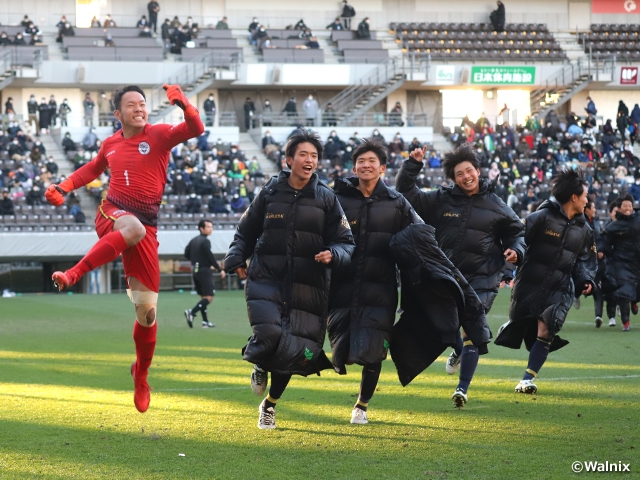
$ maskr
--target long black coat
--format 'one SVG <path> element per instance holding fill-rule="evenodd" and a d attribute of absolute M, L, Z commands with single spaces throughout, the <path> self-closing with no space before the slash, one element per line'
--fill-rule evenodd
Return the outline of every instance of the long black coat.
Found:
<path fill-rule="evenodd" d="M 455 345 L 458 330 L 461 325 L 474 344 L 485 350 L 491 336 L 484 312 L 484 307 L 474 291 L 459 271 L 438 246 L 432 226 L 421 223 L 411 225 L 394 235 L 390 244 L 393 257 L 401 271 L 402 279 L 401 318 L 393 327 L 390 350 L 392 358 L 396 366 L 400 382 L 405 386 L 437 359 L 447 347 Z"/>
<path fill-rule="evenodd" d="M 599 245 L 605 256 L 607 272 L 603 284 L 603 293 L 612 295 L 618 302 L 635 302 L 638 298 L 637 290 L 640 283 L 640 265 L 636 245 L 640 237 L 640 218 L 637 214 L 627 215 L 617 212 L 615 221 L 609 223 L 601 235 Z"/>
<path fill-rule="evenodd" d="M 523 265 L 518 269 L 512 294 L 509 322 L 501 327 L 495 343 L 506 347 L 520 349 L 523 339 L 529 351 L 537 337 L 537 320 L 542 320 L 549 329 L 551 343 L 550 352 L 565 346 L 568 342 L 557 336 L 562 327 L 574 299 L 581 294 L 585 284 L 593 285 L 597 269 L 597 253 L 592 230 L 586 222 L 583 214 L 577 215 L 569 219 L 560 204 L 554 200 L 547 200 L 538 209 L 523 220 L 526 225 L 525 240 L 527 248 Z"/>
<path fill-rule="evenodd" d="M 329 305 L 328 331 L 333 353 L 332 361 L 337 373 L 346 374 L 346 365 L 356 364 L 369 365 L 380 362 L 386 358 L 398 302 L 396 266 L 390 250 L 391 237 L 412 223 L 423 223 L 405 198 L 398 192 L 388 188 L 380 179 L 371 196 L 367 198 L 357 188 L 359 178 L 337 179 L 334 190 L 348 220 L 355 239 L 356 247 L 350 265 L 333 272 Z"/>
<path fill-rule="evenodd" d="M 289 172 L 284 171 L 267 183 L 253 201 L 240 220 L 235 236 L 225 259 L 225 269 L 230 272 L 246 265 L 247 258 L 252 257 L 245 287 L 248 315 L 254 333 L 243 350 L 243 358 L 269 371 L 306 375 L 328 368 L 334 368 L 322 349 L 325 338 L 331 268 L 341 268 L 349 264 L 355 246 L 349 225 L 335 194 L 314 174 L 308 184 L 301 190 L 294 190 L 288 183 Z M 326 249 L 331 251 L 333 259 L 329 266 L 314 260 L 315 255 Z"/>
<path fill-rule="evenodd" d="M 407 198 L 418 214 L 426 223 L 436 228 L 436 237 L 441 249 L 464 276 L 484 304 L 486 312 L 489 311 L 497 294 L 507 264 L 504 257 L 504 250 L 513 249 L 518 254 L 518 264 L 522 260 L 524 253 L 524 226 L 513 210 L 504 203 L 494 192 L 496 182 L 490 183 L 485 179 L 480 179 L 480 192 L 471 196 L 466 195 L 457 185 L 452 187 L 441 187 L 435 191 L 423 192 L 416 186 L 416 180 L 422 168 L 422 163 L 411 158 L 403 163 L 397 176 L 396 188 Z"/>

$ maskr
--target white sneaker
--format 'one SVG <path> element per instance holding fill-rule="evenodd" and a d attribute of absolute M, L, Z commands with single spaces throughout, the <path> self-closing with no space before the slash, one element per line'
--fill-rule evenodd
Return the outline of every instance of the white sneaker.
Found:
<path fill-rule="evenodd" d="M 203 321 L 202 324 L 202 328 L 213 328 L 216 326 L 212 323 L 207 321 Z"/>
<path fill-rule="evenodd" d="M 515 392 L 517 393 L 532 394 L 536 394 L 537 392 L 537 387 L 533 381 L 534 380 L 521 380 L 515 388 Z"/>
<path fill-rule="evenodd" d="M 467 395 L 462 389 L 458 388 L 456 390 L 452 396 L 452 400 L 454 405 L 454 407 L 461 408 L 467 403 L 468 399 Z"/>
<path fill-rule="evenodd" d="M 461 357 L 456 354 L 455 351 L 452 351 L 447 360 L 445 368 L 447 374 L 452 375 L 458 371 L 460 367 L 460 359 Z"/>
<path fill-rule="evenodd" d="M 263 396 L 266 390 L 268 382 L 268 372 L 260 368 L 255 364 L 253 370 L 251 374 L 251 388 L 254 394 L 258 396 Z"/>
<path fill-rule="evenodd" d="M 600 328 L 603 322 L 603 319 L 599 316 L 595 318 L 595 326 L 596 328 Z"/>
<path fill-rule="evenodd" d="M 352 414 L 350 422 L 352 424 L 368 424 L 367 413 L 363 410 L 359 408 L 355 408 L 352 410 Z"/>
<path fill-rule="evenodd" d="M 614 318 L 610 318 L 608 323 L 609 327 L 615 327 L 616 325 L 616 319 Z"/>
<path fill-rule="evenodd" d="M 259 405 L 259 412 L 258 429 L 276 429 L 275 413 L 276 414 L 274 407 L 264 408 L 266 399 Z"/>

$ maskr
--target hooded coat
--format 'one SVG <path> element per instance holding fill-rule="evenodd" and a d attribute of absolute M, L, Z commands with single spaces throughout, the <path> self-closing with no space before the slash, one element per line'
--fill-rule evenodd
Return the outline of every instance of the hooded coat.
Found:
<path fill-rule="evenodd" d="M 402 279 L 401 318 L 393 327 L 390 349 L 400 382 L 405 386 L 437 359 L 447 347 L 455 345 L 458 330 L 461 325 L 475 345 L 484 346 L 489 342 L 491 335 L 486 319 L 482 302 L 460 272 L 445 255 L 438 245 L 433 226 L 415 222 L 392 237 L 390 248 L 394 259 L 401 271 Z"/>
<path fill-rule="evenodd" d="M 359 178 L 336 179 L 334 189 L 351 227 L 356 245 L 350 264 L 334 272 L 329 303 L 328 331 L 333 353 L 332 361 L 337 373 L 346 374 L 346 364 L 370 365 L 378 363 L 386 358 L 398 302 L 396 266 L 390 250 L 390 241 L 394 235 L 409 225 L 422 222 L 405 198 L 398 192 L 387 187 L 380 179 L 371 196 L 366 198 L 357 187 L 359 183 Z"/>
<path fill-rule="evenodd" d="M 349 264 L 354 248 L 353 237 L 344 213 L 334 193 L 314 173 L 307 185 L 301 190 L 296 190 L 288 184 L 289 172 L 283 171 L 264 186 L 240 220 L 232 243 L 224 261 L 225 268 L 229 273 L 246 265 L 246 260 L 251 257 L 245 288 L 248 314 L 253 333 L 243 351 L 243 358 L 268 371 L 301 375 L 305 376 L 333 366 L 323 351 L 325 335 L 331 269 L 342 268 Z M 332 254 L 332 263 L 328 265 L 315 261 L 314 256 L 327 248 Z"/>
<path fill-rule="evenodd" d="M 527 248 L 523 264 L 518 270 L 513 288 L 509 323 L 503 324 L 494 343 L 511 348 L 520 349 L 523 339 L 529 351 L 537 338 L 537 320 L 542 320 L 549 329 L 550 351 L 557 350 L 569 343 L 556 335 L 561 329 L 575 297 L 580 295 L 585 284 L 595 285 L 594 281 L 597 269 L 597 254 L 593 232 L 582 213 L 569 219 L 561 205 L 556 200 L 547 200 L 538 209 L 523 220 L 526 226 L 525 237 Z"/>
<path fill-rule="evenodd" d="M 441 187 L 435 191 L 424 192 L 417 187 L 416 180 L 422 168 L 422 163 L 411 158 L 404 162 L 398 174 L 396 188 L 407 198 L 418 214 L 426 223 L 435 227 L 437 241 L 444 253 L 465 277 L 485 306 L 485 312 L 489 311 L 498 292 L 503 273 L 507 264 L 504 258 L 504 250 L 513 249 L 518 254 L 518 264 L 522 260 L 524 253 L 524 226 L 513 210 L 509 207 L 495 194 L 496 180 L 489 182 L 485 179 L 480 179 L 480 190 L 476 195 L 468 196 L 456 185 L 452 187 Z"/>
<path fill-rule="evenodd" d="M 603 292 L 612 295 L 618 302 L 635 302 L 638 298 L 638 287 L 640 283 L 639 259 L 636 245 L 640 236 L 640 218 L 637 214 L 625 215 L 618 211 L 616 215 L 616 221 L 609 223 L 601 235 L 599 245 L 603 252 L 608 274 L 604 277 Z"/>

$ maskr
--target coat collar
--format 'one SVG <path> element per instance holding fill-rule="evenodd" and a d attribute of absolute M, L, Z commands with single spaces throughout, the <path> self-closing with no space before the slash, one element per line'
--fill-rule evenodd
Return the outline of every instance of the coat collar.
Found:
<path fill-rule="evenodd" d="M 363 197 L 363 194 L 356 188 L 359 184 L 359 179 L 356 177 L 349 177 L 345 179 L 336 179 L 334 186 L 334 192 L 348 196 L 358 196 Z M 386 197 L 395 199 L 402 195 L 398 192 L 389 188 L 383 181 L 382 179 L 379 179 L 370 198 L 377 198 Z"/>
<path fill-rule="evenodd" d="M 272 177 L 276 179 L 276 181 L 274 185 L 269 189 L 269 193 L 272 193 L 276 190 L 296 192 L 296 190 L 287 183 L 291 173 L 292 172 L 283 170 L 277 177 Z M 299 192 L 306 196 L 312 197 L 316 197 L 316 191 L 319 182 L 319 178 L 317 174 L 313 173 L 309 181 Z"/>
<path fill-rule="evenodd" d="M 479 191 L 476 195 L 485 195 L 488 193 L 492 193 L 494 192 L 499 179 L 498 175 L 493 181 L 489 181 L 488 178 L 482 177 L 479 180 Z M 467 197 L 468 195 L 464 192 L 460 188 L 457 184 L 452 185 L 454 186 L 440 187 L 444 190 L 448 190 L 454 195 L 459 195 Z"/>
<path fill-rule="evenodd" d="M 561 204 L 554 198 L 549 199 L 544 201 L 537 210 L 548 209 L 555 210 L 568 221 L 569 219 Z M 584 214 L 575 215 L 571 220 L 573 220 L 575 224 L 582 225 L 586 224 L 586 218 Z"/>

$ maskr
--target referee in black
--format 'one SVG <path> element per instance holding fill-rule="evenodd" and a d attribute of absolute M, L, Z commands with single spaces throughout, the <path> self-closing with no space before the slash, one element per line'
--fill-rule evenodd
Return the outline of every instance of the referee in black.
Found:
<path fill-rule="evenodd" d="M 207 237 L 212 234 L 213 228 L 212 222 L 204 219 L 201 219 L 198 225 L 200 235 L 192 239 L 186 247 L 184 255 L 192 263 L 192 273 L 195 286 L 197 293 L 201 296 L 201 300 L 191 309 L 184 310 L 186 320 L 190 328 L 193 328 L 193 321 L 198 311 L 200 311 L 203 319 L 202 324 L 202 328 L 212 328 L 216 326 L 213 323 L 209 322 L 207 316 L 207 307 L 213 300 L 215 292 L 213 282 L 212 269 L 219 271 L 223 280 L 226 276 L 225 271 L 220 268 L 211 251 L 211 246 L 210 241 Z"/>

